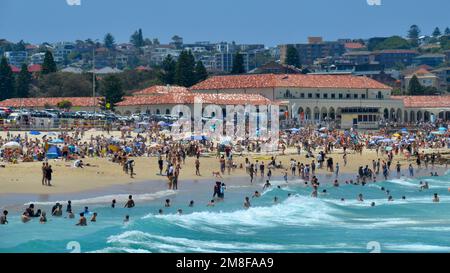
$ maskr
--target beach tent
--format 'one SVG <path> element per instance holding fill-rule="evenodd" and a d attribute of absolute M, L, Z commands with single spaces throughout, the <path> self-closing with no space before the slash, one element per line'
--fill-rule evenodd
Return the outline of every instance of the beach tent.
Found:
<path fill-rule="evenodd" d="M 38 131 L 30 131 L 29 134 L 32 135 L 39 135 L 42 133 Z"/>
<path fill-rule="evenodd" d="M 51 146 L 48 150 L 46 155 L 48 159 L 56 159 L 60 157 L 61 155 L 61 149 L 60 151 L 59 147 L 55 146 Z"/>

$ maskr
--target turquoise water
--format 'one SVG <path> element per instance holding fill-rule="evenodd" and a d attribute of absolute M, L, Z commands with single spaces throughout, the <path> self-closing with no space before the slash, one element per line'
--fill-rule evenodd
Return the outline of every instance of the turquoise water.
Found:
<path fill-rule="evenodd" d="M 69 242 L 76 241 L 81 247 L 81 252 L 370 252 L 372 246 L 382 252 L 450 252 L 450 198 L 448 190 L 450 183 L 450 174 L 437 177 L 424 177 L 416 179 L 401 178 L 364 186 L 342 185 L 338 188 L 323 185 L 320 190 L 327 189 L 328 194 L 314 198 L 310 197 L 311 188 L 305 188 L 303 182 L 291 180 L 287 185 L 280 181 L 273 181 L 274 186 L 260 197 L 251 199 L 252 207 L 247 210 L 242 208 L 244 197 L 249 196 L 256 190 L 262 191 L 262 182 L 250 186 L 244 180 L 239 183 L 229 182 L 224 201 L 211 208 L 205 206 L 211 197 L 213 184 L 208 182 L 181 184 L 178 192 L 164 190 L 151 194 L 140 193 L 134 195 L 138 207 L 131 209 L 119 208 L 111 209 L 109 203 L 114 196 L 101 196 L 74 201 L 74 211 L 80 212 L 85 205 L 99 214 L 97 222 L 84 227 L 75 227 L 76 219 L 69 219 L 50 217 L 48 224 L 41 224 L 35 219 L 26 225 L 19 221 L 19 211 L 11 213 L 9 225 L 0 226 L 0 252 L 71 252 L 66 248 Z M 429 181 L 430 190 L 419 191 L 419 180 Z M 36 202 L 36 207 L 49 211 L 51 202 Z M 394 202 L 388 202 L 386 193 L 380 187 L 388 189 L 394 198 Z M 119 202 L 118 208 L 123 205 L 126 195 L 114 195 Z M 162 208 L 165 198 L 171 198 L 172 208 Z M 433 193 L 439 193 L 441 203 L 432 203 Z M 127 213 L 132 220 L 127 224 L 123 224 L 122 220 Z M 360 192 L 366 200 L 362 203 L 355 200 Z M 196 202 L 193 208 L 186 206 L 192 198 Z M 164 209 L 164 215 L 156 215 L 160 208 Z M 273 200 L 276 195 L 280 203 L 274 204 Z M 182 216 L 176 213 L 180 207 L 183 211 Z M 333 180 L 322 177 L 320 182 Z M 375 201 L 375 208 L 369 205 Z M 280 190 L 275 185 L 283 185 Z M 406 196 L 406 200 L 401 200 L 401 196 Z"/>

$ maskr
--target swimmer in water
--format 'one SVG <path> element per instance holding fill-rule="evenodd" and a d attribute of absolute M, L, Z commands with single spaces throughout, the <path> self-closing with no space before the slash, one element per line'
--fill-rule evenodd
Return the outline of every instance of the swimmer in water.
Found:
<path fill-rule="evenodd" d="M 257 191 L 256 190 L 252 197 L 253 198 L 257 198 L 261 196 L 261 194 Z"/>
<path fill-rule="evenodd" d="M 135 203 L 133 199 L 132 200 L 132 195 L 128 195 L 130 196 L 127 198 L 129 198 L 124 207 L 127 208 L 131 208 L 135 207 Z"/>
<path fill-rule="evenodd" d="M 96 222 L 97 213 L 95 212 L 94 211 L 92 218 L 91 216 L 91 220 L 89 221 L 93 222 Z"/>
<path fill-rule="evenodd" d="M 380 190 L 385 191 L 385 188 L 383 187 L 380 188 L 382 189 Z"/>
<path fill-rule="evenodd" d="M 31 219 L 28 213 L 26 212 L 24 212 L 21 217 L 22 222 L 25 223 L 29 222 Z"/>
<path fill-rule="evenodd" d="M 337 179 L 335 180 L 334 181 L 333 186 L 335 187 L 339 187 L 339 183 Z"/>
<path fill-rule="evenodd" d="M 263 187 L 263 190 L 267 189 L 271 187 L 271 185 L 269 181 L 270 180 L 266 180 L 266 182 Z"/>
<path fill-rule="evenodd" d="M 291 193 L 288 193 L 288 197 L 291 197 Z"/>
<path fill-rule="evenodd" d="M 178 209 L 177 212 L 180 216 L 182 213 L 182 209 Z"/>
<path fill-rule="evenodd" d="M 394 201 L 393 197 L 391 196 L 389 196 L 388 199 L 389 203 L 390 202 Z"/>
<path fill-rule="evenodd" d="M 357 199 L 359 202 L 363 202 L 364 201 L 363 196 L 360 192 L 360 194 L 359 194 Z"/>
<path fill-rule="evenodd" d="M 375 202 L 371 202 L 371 207 L 374 207 L 375 206 Z"/>
<path fill-rule="evenodd" d="M 165 207 L 170 207 L 170 199 L 166 199 L 165 202 Z"/>
<path fill-rule="evenodd" d="M 124 221 L 122 222 L 126 223 L 129 222 L 129 215 L 126 215 Z"/>
<path fill-rule="evenodd" d="M 159 209 L 158 212 L 161 216 L 163 214 L 163 210 L 161 209 Z"/>
<path fill-rule="evenodd" d="M 245 197 L 245 200 L 243 205 L 245 209 L 246 208 L 247 209 L 251 207 L 250 200 L 249 202 L 249 197 Z"/>
<path fill-rule="evenodd" d="M 115 198 L 114 200 L 113 198 L 111 206 L 113 208 L 115 208 L 116 202 Z"/>
<path fill-rule="evenodd" d="M 328 195 L 327 191 L 328 190 L 324 189 L 321 194 L 324 195 Z"/>
<path fill-rule="evenodd" d="M 189 207 L 193 207 L 194 206 L 194 202 L 192 199 L 189 204 Z"/>
<path fill-rule="evenodd" d="M 84 213 L 80 213 L 80 217 L 79 222 L 75 225 L 80 226 L 87 226 L 87 221 L 84 215 Z"/>
<path fill-rule="evenodd" d="M 43 224 L 47 222 L 46 213 L 47 212 L 42 212 L 40 218 L 40 223 Z"/>
<path fill-rule="evenodd" d="M 434 194 L 433 202 L 435 203 L 439 203 L 440 201 L 440 199 L 437 193 Z"/>
<path fill-rule="evenodd" d="M 278 203 L 278 197 L 275 196 L 274 199 L 274 203 Z"/>
<path fill-rule="evenodd" d="M 74 219 L 75 217 L 74 213 L 71 211 L 68 213 L 68 218 L 70 219 Z"/>
<path fill-rule="evenodd" d="M 343 198 L 339 199 L 343 202 L 346 200 Z"/>
<path fill-rule="evenodd" d="M 207 207 L 214 207 L 215 206 L 215 202 L 216 201 L 212 200 L 207 204 Z"/>
<path fill-rule="evenodd" d="M 311 197 L 316 198 L 318 195 L 317 189 L 314 189 L 312 193 L 311 192 Z"/>
<path fill-rule="evenodd" d="M 406 197 L 404 196 L 402 196 L 402 200 L 406 200 Z"/>

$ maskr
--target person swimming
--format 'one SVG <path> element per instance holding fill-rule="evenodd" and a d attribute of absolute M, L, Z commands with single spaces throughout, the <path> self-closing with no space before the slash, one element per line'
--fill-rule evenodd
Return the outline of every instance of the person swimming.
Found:
<path fill-rule="evenodd" d="M 163 214 L 163 210 L 161 209 L 159 209 L 158 212 L 158 214 L 162 215 Z"/>
<path fill-rule="evenodd" d="M 363 202 L 364 201 L 363 196 L 364 195 L 360 193 L 358 196 L 357 200 L 360 202 Z"/>
<path fill-rule="evenodd" d="M 113 198 L 111 206 L 113 208 L 115 208 L 116 202 L 115 198 L 114 200 Z"/>
<path fill-rule="evenodd" d="M 375 202 L 371 202 L 371 207 L 374 207 L 375 206 Z"/>
<path fill-rule="evenodd" d="M 178 209 L 177 212 L 180 216 L 182 213 L 182 209 Z"/>
<path fill-rule="evenodd" d="M 391 196 L 389 196 L 388 199 L 389 203 L 390 202 L 394 201 L 393 197 Z"/>
<path fill-rule="evenodd" d="M 87 221 L 84 215 L 84 213 L 80 213 L 80 217 L 79 222 L 75 225 L 78 226 L 87 226 Z"/>
<path fill-rule="evenodd" d="M 421 190 L 428 189 L 429 189 L 429 187 L 428 182 L 424 182 L 426 183 L 423 183 L 420 187 Z"/>
<path fill-rule="evenodd" d="M 42 224 L 47 222 L 46 213 L 47 212 L 42 212 L 40 216 L 40 223 Z"/>
<path fill-rule="evenodd" d="M 273 203 L 278 203 L 278 198 L 276 195 L 273 200 L 275 202 Z"/>
<path fill-rule="evenodd" d="M 189 207 L 194 207 L 194 202 L 192 199 L 189 204 Z"/>
<path fill-rule="evenodd" d="M 28 212 L 25 211 L 21 216 L 21 219 L 23 223 L 26 223 L 30 221 L 31 219 L 31 218 L 28 213 Z"/>
<path fill-rule="evenodd" d="M 246 208 L 247 209 L 251 207 L 251 206 L 250 202 L 249 197 L 245 197 L 245 200 L 243 205 L 245 209 Z"/>
<path fill-rule="evenodd" d="M 124 220 L 122 221 L 125 223 L 129 222 L 129 217 L 130 219 L 129 215 L 126 215 Z"/>
<path fill-rule="evenodd" d="M 267 189 L 271 187 L 271 182 L 270 184 L 269 180 L 266 180 L 266 182 L 263 187 L 263 190 Z"/>
<path fill-rule="evenodd" d="M 94 212 L 92 218 L 91 216 L 91 220 L 89 221 L 93 222 L 96 222 L 97 214 L 98 213 Z"/>
<path fill-rule="evenodd" d="M 170 199 L 166 199 L 165 202 L 165 207 L 170 207 L 171 206 L 170 203 Z"/>
<path fill-rule="evenodd" d="M 439 203 L 440 201 L 440 199 L 437 193 L 434 193 L 433 202 L 435 203 Z"/>
<path fill-rule="evenodd" d="M 337 179 L 335 181 L 334 179 L 333 186 L 335 187 L 339 187 L 339 183 Z"/>
<path fill-rule="evenodd" d="M 211 200 L 210 201 L 207 205 L 207 207 L 214 207 L 215 206 L 215 202 L 213 199 Z"/>
<path fill-rule="evenodd" d="M 261 194 L 257 191 L 256 190 L 252 197 L 253 198 L 257 198 L 261 196 Z"/>
<path fill-rule="evenodd" d="M 132 200 L 132 195 L 129 195 L 128 200 L 125 205 L 124 207 L 127 208 L 131 208 L 135 207 L 135 203 L 133 199 Z"/>

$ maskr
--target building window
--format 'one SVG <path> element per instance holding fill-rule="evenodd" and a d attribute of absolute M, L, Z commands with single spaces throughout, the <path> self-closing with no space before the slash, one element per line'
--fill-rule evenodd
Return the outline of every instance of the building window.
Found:
<path fill-rule="evenodd" d="M 332 100 L 333 99 L 335 99 L 335 94 L 333 92 L 331 95 Z"/>
<path fill-rule="evenodd" d="M 338 99 L 343 99 L 343 94 L 341 93 L 339 93 L 338 97 L 340 98 Z"/>
<path fill-rule="evenodd" d="M 324 99 L 327 99 L 328 98 L 328 94 L 326 93 L 324 93 L 323 96 Z"/>
<path fill-rule="evenodd" d="M 159 115 L 160 113 L 160 109 L 156 109 L 156 114 Z"/>
<path fill-rule="evenodd" d="M 365 93 L 364 95 L 363 93 L 361 96 L 361 99 L 365 99 L 366 97 Z"/>
<path fill-rule="evenodd" d="M 350 99 L 350 94 L 346 94 L 346 98 L 349 99 Z"/>
<path fill-rule="evenodd" d="M 166 115 L 170 115 L 170 109 L 166 109 Z"/>
<path fill-rule="evenodd" d="M 320 93 L 316 93 L 316 98 L 319 99 L 320 99 Z"/>
<path fill-rule="evenodd" d="M 301 98 L 304 98 L 306 96 L 304 95 L 306 94 L 302 93 L 300 95 Z"/>
<path fill-rule="evenodd" d="M 358 99 L 358 94 L 354 94 L 354 99 Z"/>
<path fill-rule="evenodd" d="M 312 99 L 310 98 L 312 98 L 312 93 L 308 93 L 308 98 Z"/>

